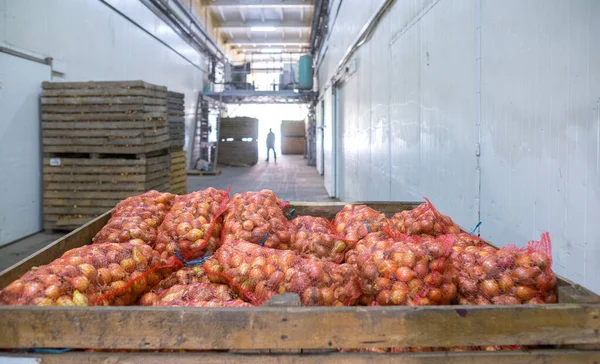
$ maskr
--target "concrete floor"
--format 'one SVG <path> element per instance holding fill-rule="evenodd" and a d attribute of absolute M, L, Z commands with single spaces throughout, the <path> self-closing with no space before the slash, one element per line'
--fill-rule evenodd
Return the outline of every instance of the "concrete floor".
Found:
<path fill-rule="evenodd" d="M 313 201 L 317 202 L 332 201 L 328 196 L 323 184 L 323 177 L 318 174 L 315 167 L 306 166 L 306 160 L 301 156 L 292 155 L 286 156 L 280 155 L 276 163 L 272 160 L 268 163 L 261 158 L 258 164 L 252 167 L 231 167 L 219 166 L 223 173 L 218 176 L 188 176 L 188 192 L 204 189 L 210 187 L 225 189 L 232 187 L 232 193 L 270 189 L 283 201 Z M 63 234 L 48 234 L 41 232 L 0 248 L 0 272 L 46 246 L 53 241 L 60 238 Z"/>

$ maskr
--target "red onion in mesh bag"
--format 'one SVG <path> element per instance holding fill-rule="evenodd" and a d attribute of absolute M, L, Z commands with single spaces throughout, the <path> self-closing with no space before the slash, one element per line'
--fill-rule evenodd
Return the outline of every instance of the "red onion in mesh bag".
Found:
<path fill-rule="evenodd" d="M 201 257 L 208 251 L 215 251 L 220 245 L 219 237 L 222 227 L 222 219 L 221 215 L 224 211 L 227 201 L 227 192 L 211 188 L 200 191 L 196 191 L 186 195 L 177 196 L 174 201 L 173 206 L 158 229 L 158 235 L 154 249 L 158 251 L 164 260 L 174 256 L 176 249 L 187 259 Z M 207 240 L 207 233 L 210 235 Z"/>
<path fill-rule="evenodd" d="M 293 227 L 288 221 L 283 211 L 283 204 L 275 195 L 271 190 L 263 190 L 259 192 L 248 192 L 235 194 L 231 199 L 224 217 L 224 222 L 222 238 L 223 241 L 236 240 L 242 240 L 257 244 L 263 243 L 265 247 L 287 250 L 291 246 L 294 233 Z"/>
<path fill-rule="evenodd" d="M 370 233 L 346 254 L 346 262 L 356 266 L 360 277 L 362 295 L 359 299 L 361 303 L 367 305 L 437 305 L 450 304 L 456 299 L 457 291 L 455 271 L 447 258 L 450 253 L 451 245 L 454 240 L 401 236 L 390 237 L 384 232 Z"/>
<path fill-rule="evenodd" d="M 427 198 L 425 198 L 426 202 L 411 210 L 408 210 L 397 213 L 389 219 L 390 225 L 400 233 L 408 235 L 418 235 L 422 234 L 436 236 L 444 234 L 460 233 L 461 229 L 453 222 L 451 218 L 446 215 L 440 214 Z"/>
<path fill-rule="evenodd" d="M 153 244 L 156 238 L 158 226 L 161 224 L 166 214 L 172 205 L 175 195 L 168 193 L 162 193 L 155 191 L 150 191 L 141 195 L 130 197 L 121 201 L 116 206 L 108 222 L 96 235 L 93 239 L 94 243 L 122 243 L 137 239 L 141 240 L 147 244 Z"/>
<path fill-rule="evenodd" d="M 139 303 L 144 306 L 180 306 L 203 307 L 251 307 L 252 305 L 237 298 L 237 296 L 227 285 L 208 283 L 193 283 L 185 285 L 174 285 L 170 288 L 144 294 L 140 299 Z"/>
<path fill-rule="evenodd" d="M 364 205 L 354 205 L 350 204 L 344 206 L 342 210 L 336 214 L 332 222 L 334 230 L 338 237 L 353 246 L 359 240 L 366 236 L 367 234 L 380 231 L 380 229 L 388 224 L 387 219 L 384 214 Z"/>
<path fill-rule="evenodd" d="M 212 282 L 219 283 L 226 283 L 233 288 L 242 296 L 257 306 L 268 300 L 273 294 L 296 293 L 300 295 L 303 305 L 310 306 L 322 305 L 327 306 L 352 305 L 360 295 L 359 284 L 356 270 L 349 264 L 337 264 L 322 260 L 301 258 L 295 252 L 267 248 L 259 245 L 242 241 L 226 241 L 211 258 L 206 261 L 204 268 Z"/>
<path fill-rule="evenodd" d="M 540 241 L 532 241 L 524 248 L 520 249 L 513 246 L 508 246 L 498 250 L 484 243 L 480 244 L 462 246 L 456 243 L 451 254 L 451 259 L 458 273 L 459 303 L 467 305 L 502 304 L 532 304 L 557 303 L 556 289 L 557 279 L 551 268 L 552 262 L 551 243 L 548 233 L 543 233 Z"/>
<path fill-rule="evenodd" d="M 161 263 L 158 255 L 149 245 L 139 242 L 137 243 L 102 243 L 85 246 L 67 251 L 63 256 L 46 265 L 32 269 L 17 280 L 10 284 L 0 292 L 0 301 L 5 304 L 12 305 L 33 305 L 84 306 L 93 305 L 99 302 L 108 305 L 128 305 L 134 302 L 138 296 L 149 290 L 157 284 L 162 276 L 160 271 L 153 272 L 142 277 L 147 272 Z M 108 293 L 114 293 L 104 301 L 102 297 Z M 136 278 L 137 282 L 128 285 L 128 281 Z"/>
<path fill-rule="evenodd" d="M 333 232 L 330 221 L 322 217 L 302 216 L 298 216 L 289 222 L 295 227 L 295 237 L 292 241 L 291 249 L 306 258 L 312 257 L 325 259 L 334 262 L 339 263 L 343 260 L 345 252 L 349 244 L 343 240 L 337 238 Z"/>

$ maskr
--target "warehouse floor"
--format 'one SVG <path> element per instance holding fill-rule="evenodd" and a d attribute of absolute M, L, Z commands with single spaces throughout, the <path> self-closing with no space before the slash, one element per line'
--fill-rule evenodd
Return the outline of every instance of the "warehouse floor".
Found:
<path fill-rule="evenodd" d="M 252 167 L 231 167 L 219 166 L 222 172 L 220 176 L 188 176 L 188 191 L 200 190 L 209 187 L 224 189 L 232 187 L 232 193 L 265 189 L 272 189 L 280 199 L 287 201 L 313 201 L 318 202 L 331 201 L 324 187 L 323 178 L 316 171 L 315 167 L 308 166 L 304 157 L 295 155 L 285 156 L 280 155 L 276 164 L 272 161 L 268 163 L 261 159 L 258 164 Z M 0 271 L 12 265 L 44 247 L 63 235 L 40 232 L 13 243 L 0 249 Z"/>

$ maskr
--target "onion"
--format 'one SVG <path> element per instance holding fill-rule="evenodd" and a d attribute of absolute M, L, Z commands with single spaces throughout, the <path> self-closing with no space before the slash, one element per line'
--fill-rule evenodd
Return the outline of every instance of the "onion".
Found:
<path fill-rule="evenodd" d="M 516 292 L 516 296 L 522 300 L 525 301 L 531 300 L 535 295 L 535 290 L 529 287 L 520 285 L 522 286 L 517 286 Z"/>
<path fill-rule="evenodd" d="M 500 294 L 500 288 L 498 284 L 495 280 L 490 279 L 486 280 L 485 280 L 481 283 L 480 288 L 485 297 L 490 298 L 497 296 Z"/>

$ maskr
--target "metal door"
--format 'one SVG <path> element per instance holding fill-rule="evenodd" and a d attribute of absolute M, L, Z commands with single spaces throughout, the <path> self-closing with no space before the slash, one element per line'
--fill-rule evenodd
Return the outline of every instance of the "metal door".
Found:
<path fill-rule="evenodd" d="M 50 66 L 0 52 L 0 194 L 0 246 L 42 230 L 42 196 L 41 155 L 39 97 L 42 81 L 50 80 L 51 76 Z"/>

